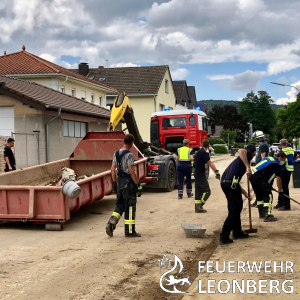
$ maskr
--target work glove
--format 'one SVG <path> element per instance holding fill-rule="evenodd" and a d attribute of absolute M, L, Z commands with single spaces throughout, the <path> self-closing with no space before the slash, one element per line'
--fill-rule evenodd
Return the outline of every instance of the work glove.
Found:
<path fill-rule="evenodd" d="M 221 176 L 218 169 L 217 171 L 216 169 L 215 176 L 216 174 L 215 178 L 219 180 L 220 180 Z"/>
<path fill-rule="evenodd" d="M 117 183 L 115 180 L 113 183 L 113 193 L 116 194 L 117 194 Z"/>
<path fill-rule="evenodd" d="M 143 193 L 143 189 L 141 185 L 140 186 L 140 182 L 137 186 L 137 196 L 140 197 L 141 197 L 142 193 Z"/>

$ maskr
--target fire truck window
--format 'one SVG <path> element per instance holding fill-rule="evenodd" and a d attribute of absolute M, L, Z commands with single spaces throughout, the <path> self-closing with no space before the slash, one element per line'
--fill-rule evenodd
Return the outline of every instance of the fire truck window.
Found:
<path fill-rule="evenodd" d="M 206 118 L 202 118 L 203 126 L 203 130 L 207 132 L 208 130 L 207 123 L 207 119 Z"/>
<path fill-rule="evenodd" d="M 189 120 L 189 125 L 191 126 L 195 126 L 196 122 L 195 117 L 190 117 Z"/>
<path fill-rule="evenodd" d="M 163 128 L 174 127 L 185 127 L 186 125 L 186 118 L 182 117 L 177 117 L 179 118 L 164 118 L 163 121 Z"/>

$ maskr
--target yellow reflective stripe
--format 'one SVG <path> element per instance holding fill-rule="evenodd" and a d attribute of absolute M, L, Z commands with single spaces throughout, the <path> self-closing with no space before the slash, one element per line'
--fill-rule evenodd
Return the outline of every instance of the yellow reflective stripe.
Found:
<path fill-rule="evenodd" d="M 130 206 L 129 209 L 129 221 L 133 222 L 131 221 L 133 221 L 132 218 L 132 206 Z M 129 233 L 132 234 L 132 224 L 129 224 Z"/>
<path fill-rule="evenodd" d="M 195 200 L 195 204 L 201 204 L 203 202 L 200 200 Z"/>
<path fill-rule="evenodd" d="M 258 168 L 257 167 L 262 165 L 268 162 L 268 160 L 266 159 L 264 159 L 256 165 L 254 169 Z M 257 170 L 256 169 L 256 171 L 257 171 Z"/>
<path fill-rule="evenodd" d="M 288 148 L 283 148 L 282 151 L 287 155 L 292 155 L 290 154 L 294 155 L 294 150 L 290 147 L 286 147 Z"/>
<path fill-rule="evenodd" d="M 119 213 L 115 212 L 113 212 L 112 215 L 113 216 L 117 217 L 119 220 L 121 217 L 121 215 Z"/>
<path fill-rule="evenodd" d="M 276 160 L 272 157 L 268 157 L 268 158 L 270 161 L 274 161 Z"/>
<path fill-rule="evenodd" d="M 263 207 L 264 206 L 265 207 L 269 207 L 269 203 L 264 203 Z"/>
<path fill-rule="evenodd" d="M 288 165 L 287 163 L 286 168 L 288 171 L 294 171 L 294 166 L 292 165 Z"/>
<path fill-rule="evenodd" d="M 272 206 L 272 194 L 270 194 L 269 197 L 269 201 L 268 208 L 269 206 L 268 210 L 268 214 L 271 214 Z"/>
<path fill-rule="evenodd" d="M 135 221 L 125 220 L 124 219 L 124 224 L 129 225 L 129 224 L 134 225 L 135 223 Z"/>
<path fill-rule="evenodd" d="M 201 202 L 205 204 L 205 202 L 204 198 L 206 194 L 207 193 L 203 193 L 201 200 Z"/>
<path fill-rule="evenodd" d="M 275 174 L 273 174 L 268 181 L 268 183 L 272 183 L 270 182 L 275 178 Z"/>
<path fill-rule="evenodd" d="M 257 201 L 257 205 L 263 205 L 264 203 L 264 201 Z"/>

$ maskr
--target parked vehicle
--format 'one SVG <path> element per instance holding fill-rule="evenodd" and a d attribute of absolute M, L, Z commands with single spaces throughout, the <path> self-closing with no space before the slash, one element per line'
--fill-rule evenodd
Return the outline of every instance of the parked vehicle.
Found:
<path fill-rule="evenodd" d="M 251 166 L 255 166 L 256 164 L 256 156 L 258 155 L 259 147 L 258 145 L 256 148 L 256 153 L 254 157 L 252 159 L 250 163 Z"/>
<path fill-rule="evenodd" d="M 184 139 L 189 139 L 189 147 L 193 149 L 195 154 L 201 147 L 203 140 L 208 139 L 214 132 L 214 124 L 210 124 L 209 120 L 204 112 L 200 110 L 195 109 L 193 110 L 176 110 L 156 112 L 151 115 L 151 129 L 150 133 L 152 146 L 153 145 L 158 148 L 161 148 L 174 153 L 183 145 L 182 143 Z M 209 166 L 206 164 L 206 173 L 209 177 Z"/>
<path fill-rule="evenodd" d="M 226 144 L 215 144 L 212 146 L 223 146 L 228 150 L 229 150 L 228 147 L 228 145 Z"/>
<path fill-rule="evenodd" d="M 214 126 L 209 124 L 209 121 L 205 113 L 200 110 L 173 110 L 169 111 L 156 112 L 151 115 L 151 143 L 155 146 L 169 151 L 176 152 L 179 147 L 181 147 L 184 139 L 188 139 L 190 148 L 199 149 L 202 145 L 202 141 L 209 138 L 210 135 L 214 133 Z"/>
<path fill-rule="evenodd" d="M 7 173 L 0 175 L 0 221 L 17 221 L 38 223 L 45 224 L 46 230 L 61 230 L 64 223 L 70 219 L 70 212 L 75 212 L 82 206 L 89 205 L 97 200 L 101 200 L 104 196 L 112 193 L 112 179 L 110 169 L 113 155 L 115 151 L 123 146 L 124 132 L 90 132 L 79 143 L 70 157 L 68 158 Z M 86 178 L 75 182 L 81 188 L 81 192 L 78 198 L 72 199 L 62 193 L 62 185 L 51 186 L 51 182 L 56 181 L 62 174 L 61 169 L 63 166 L 74 170 L 77 176 Z M 147 158 L 143 157 L 139 150 L 134 146 L 131 150 L 135 160 L 135 170 L 137 175 L 140 180 L 146 176 L 146 166 Z"/>

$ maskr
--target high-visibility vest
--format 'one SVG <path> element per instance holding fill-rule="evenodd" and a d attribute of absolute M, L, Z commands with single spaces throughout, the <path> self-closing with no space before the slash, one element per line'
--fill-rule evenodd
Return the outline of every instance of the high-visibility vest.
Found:
<path fill-rule="evenodd" d="M 290 147 L 286 147 L 282 149 L 282 150 L 286 155 L 287 156 L 285 168 L 289 171 L 292 172 L 294 171 L 294 150 Z"/>
<path fill-rule="evenodd" d="M 271 164 L 274 163 L 279 164 L 279 162 L 277 158 L 271 157 L 266 157 L 260 161 L 256 166 L 252 168 L 252 174 L 256 173 L 256 172 L 265 168 Z M 270 174 L 266 176 L 266 179 L 271 186 L 273 185 L 274 177 L 275 179 L 275 174 Z"/>
<path fill-rule="evenodd" d="M 187 147 L 188 146 L 182 146 L 184 147 L 178 148 L 177 153 L 178 151 L 179 162 L 189 162 L 191 161 L 190 156 L 190 152 L 191 154 L 192 149 Z"/>

